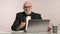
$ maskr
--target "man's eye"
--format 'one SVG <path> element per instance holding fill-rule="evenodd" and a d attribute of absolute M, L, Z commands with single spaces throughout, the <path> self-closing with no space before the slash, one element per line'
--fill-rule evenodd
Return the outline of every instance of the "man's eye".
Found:
<path fill-rule="evenodd" d="M 24 8 L 28 8 L 32 6 L 27 6 Z"/>

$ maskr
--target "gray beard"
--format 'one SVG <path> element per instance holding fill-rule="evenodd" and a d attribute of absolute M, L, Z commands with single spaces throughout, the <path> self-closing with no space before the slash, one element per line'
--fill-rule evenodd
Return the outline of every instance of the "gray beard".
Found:
<path fill-rule="evenodd" d="M 28 15 L 31 14 L 31 10 L 30 12 L 24 12 Z"/>

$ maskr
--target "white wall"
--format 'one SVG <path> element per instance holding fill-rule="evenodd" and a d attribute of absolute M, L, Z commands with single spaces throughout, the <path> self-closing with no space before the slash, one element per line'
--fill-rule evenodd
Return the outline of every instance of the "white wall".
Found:
<path fill-rule="evenodd" d="M 15 19 L 16 13 L 19 12 L 23 11 L 23 4 L 25 1 L 29 1 L 27 0 L 0 0 L 0 31 L 4 31 L 8 30 L 6 31 L 11 30 L 10 28 L 13 23 Z M 55 25 L 58 25 L 59 29 L 60 27 L 60 23 L 59 18 L 60 20 L 60 14 L 59 16 L 60 12 L 60 9 L 59 11 L 60 7 L 60 0 L 28 0 L 32 3 L 33 7 L 32 11 L 39 13 L 40 13 L 43 19 L 50 19 L 52 21 L 49 21 Z"/>

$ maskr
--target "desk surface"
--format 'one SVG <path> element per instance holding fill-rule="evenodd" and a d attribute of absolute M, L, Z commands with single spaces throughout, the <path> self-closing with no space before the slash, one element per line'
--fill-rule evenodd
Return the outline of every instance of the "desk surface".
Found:
<path fill-rule="evenodd" d="M 22 31 L 0 31 L 0 34 L 60 34 L 60 31 L 57 32 L 59 33 L 55 33 L 47 32 L 38 32 L 30 33 L 26 33 Z"/>

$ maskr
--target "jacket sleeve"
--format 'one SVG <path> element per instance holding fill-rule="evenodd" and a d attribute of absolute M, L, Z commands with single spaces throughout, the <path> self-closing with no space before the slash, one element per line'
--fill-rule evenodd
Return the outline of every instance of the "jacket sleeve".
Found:
<path fill-rule="evenodd" d="M 11 25 L 11 29 L 14 31 L 18 31 L 16 29 L 19 25 L 19 24 L 21 21 L 21 17 L 17 12 L 15 20 L 12 26 Z"/>
<path fill-rule="evenodd" d="M 40 19 L 42 19 L 41 14 L 39 14 L 38 17 Z"/>

